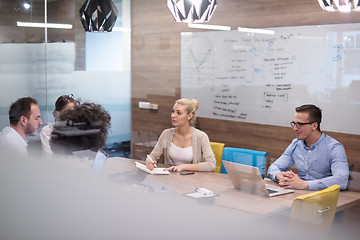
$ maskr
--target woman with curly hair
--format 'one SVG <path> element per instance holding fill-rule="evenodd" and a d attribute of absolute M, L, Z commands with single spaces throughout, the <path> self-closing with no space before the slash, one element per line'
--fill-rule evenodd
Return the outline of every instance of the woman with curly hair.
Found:
<path fill-rule="evenodd" d="M 53 131 L 51 137 L 51 148 L 54 153 L 61 153 L 70 154 L 77 151 L 86 150 L 98 151 L 102 147 L 105 145 L 108 131 L 111 125 L 111 116 L 101 105 L 93 103 L 85 103 L 76 106 L 73 110 L 66 111 L 60 115 L 59 120 L 55 122 Z"/>

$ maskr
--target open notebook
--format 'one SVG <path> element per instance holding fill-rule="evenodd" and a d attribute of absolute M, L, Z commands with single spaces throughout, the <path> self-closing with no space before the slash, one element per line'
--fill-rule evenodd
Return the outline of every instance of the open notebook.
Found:
<path fill-rule="evenodd" d="M 225 161 L 227 160 L 222 160 L 223 163 L 228 173 L 230 179 L 234 187 L 237 189 L 264 196 L 268 197 L 272 197 L 290 193 L 295 191 L 291 189 L 285 189 L 278 186 L 274 186 L 269 184 L 265 184 L 265 183 L 260 174 L 259 169 L 255 167 L 233 162 Z"/>
<path fill-rule="evenodd" d="M 142 170 L 148 173 L 154 175 L 152 174 L 156 174 L 167 175 L 171 173 L 168 171 L 164 171 L 165 168 L 155 168 L 152 170 L 148 169 L 144 164 L 137 162 L 135 162 L 135 164 L 137 168 Z"/>

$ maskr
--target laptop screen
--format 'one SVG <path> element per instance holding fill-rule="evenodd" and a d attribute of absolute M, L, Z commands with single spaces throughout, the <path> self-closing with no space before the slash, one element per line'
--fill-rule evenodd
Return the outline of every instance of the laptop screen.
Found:
<path fill-rule="evenodd" d="M 253 166 L 250 166 L 238 163 L 222 160 L 223 163 L 228 173 L 230 179 L 233 185 L 236 189 L 243 190 L 252 193 L 268 197 L 272 197 L 289 193 L 294 192 L 293 190 L 289 189 L 284 189 L 278 186 L 265 185 L 265 181 L 262 178 L 258 168 Z M 269 192 L 268 187 L 273 191 Z"/>
<path fill-rule="evenodd" d="M 100 175 L 105 165 L 106 161 L 108 157 L 108 154 L 101 149 L 97 152 L 97 153 L 91 169 L 94 174 L 98 176 Z"/>

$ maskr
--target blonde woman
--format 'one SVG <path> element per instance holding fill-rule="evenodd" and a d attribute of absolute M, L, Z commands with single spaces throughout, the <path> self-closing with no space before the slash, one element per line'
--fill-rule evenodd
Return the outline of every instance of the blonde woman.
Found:
<path fill-rule="evenodd" d="M 193 127 L 196 119 L 195 112 L 198 108 L 199 104 L 196 99 L 178 99 L 172 109 L 171 118 L 172 124 L 174 128 L 167 129 L 162 132 L 156 145 L 150 155 L 146 160 L 146 164 L 147 168 L 152 169 L 162 154 L 164 154 L 164 163 L 173 165 L 166 170 L 178 172 L 185 171 L 214 171 L 216 167 L 216 160 L 211 148 L 209 139 L 206 133 Z M 204 157 L 205 162 L 202 161 Z"/>

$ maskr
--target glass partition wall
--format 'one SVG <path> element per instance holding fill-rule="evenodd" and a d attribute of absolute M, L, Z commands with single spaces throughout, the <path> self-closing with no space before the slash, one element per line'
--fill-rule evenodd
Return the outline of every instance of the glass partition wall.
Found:
<path fill-rule="evenodd" d="M 73 94 L 75 99 L 101 104 L 111 115 L 111 128 L 108 136 L 106 148 L 112 153 L 117 148 L 121 149 L 130 139 L 130 6 L 130 0 L 112 0 L 118 10 L 118 17 L 113 32 L 86 32 L 81 24 L 79 10 L 86 0 L 0 0 L 0 79 L 1 83 L 0 94 L 0 130 L 9 125 L 8 110 L 12 102 L 21 97 L 30 96 L 38 100 L 44 125 L 55 121 L 52 114 L 56 100 L 60 95 Z M 30 138 L 29 143 L 39 143 L 39 136 Z M 66 24 L 57 28 L 51 28 L 50 23 Z M 32 24 L 40 23 L 31 27 L 24 27 L 28 23 Z"/>

